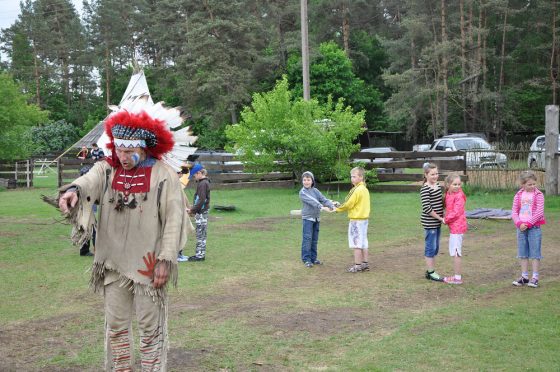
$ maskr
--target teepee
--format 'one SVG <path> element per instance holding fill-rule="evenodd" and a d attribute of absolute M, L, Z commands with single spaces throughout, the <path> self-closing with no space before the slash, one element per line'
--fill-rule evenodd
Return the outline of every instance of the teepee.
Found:
<path fill-rule="evenodd" d="M 175 144 L 174 149 L 163 160 L 178 172 L 182 163 L 188 156 L 194 153 L 197 149 L 191 145 L 196 141 L 197 137 L 192 135 L 189 127 L 180 128 L 183 120 L 171 125 L 177 125 L 169 128 L 174 133 Z M 145 76 L 142 70 L 140 69 L 133 73 L 123 96 L 117 107 L 129 107 L 132 102 L 138 102 L 142 101 L 144 107 L 151 107 L 155 109 L 162 107 L 162 102 L 154 103 L 151 97 Z M 109 139 L 105 132 L 105 125 L 103 120 L 70 148 L 90 147 L 94 142 L 104 151 L 107 156 L 110 153 L 106 146 L 109 141 Z M 114 109 L 115 105 L 109 108 Z"/>

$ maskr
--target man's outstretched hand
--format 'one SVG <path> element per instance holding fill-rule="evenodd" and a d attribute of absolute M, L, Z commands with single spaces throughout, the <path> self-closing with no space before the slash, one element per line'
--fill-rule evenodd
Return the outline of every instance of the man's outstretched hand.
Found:
<path fill-rule="evenodd" d="M 62 212 L 62 213 L 66 214 L 69 212 L 70 208 L 72 208 L 77 204 L 78 200 L 78 196 L 76 192 L 74 191 L 67 191 L 60 197 L 59 202 L 59 207 Z"/>

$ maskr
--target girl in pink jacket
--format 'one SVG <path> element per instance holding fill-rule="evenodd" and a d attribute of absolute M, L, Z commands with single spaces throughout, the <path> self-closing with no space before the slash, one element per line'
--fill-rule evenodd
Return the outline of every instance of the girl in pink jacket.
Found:
<path fill-rule="evenodd" d="M 515 286 L 521 286 L 526 285 L 537 289 L 539 281 L 539 272 L 540 261 L 542 257 L 541 252 L 541 245 L 542 235 L 540 226 L 546 223 L 544 213 L 544 194 L 536 188 L 537 180 L 536 175 L 530 171 L 525 171 L 520 174 L 520 179 L 521 189 L 514 195 L 512 210 L 512 219 L 517 229 L 518 255 L 521 265 L 521 277 L 511 283 Z M 532 279 L 528 280 L 528 260 L 532 259 Z"/>
<path fill-rule="evenodd" d="M 445 212 L 444 223 L 450 228 L 449 249 L 450 256 L 454 257 L 454 276 L 445 277 L 444 282 L 451 284 L 462 284 L 461 265 L 462 247 L 463 235 L 467 230 L 467 222 L 465 214 L 465 209 L 466 197 L 461 187 L 461 180 L 459 174 L 451 174 L 446 177 L 445 182 L 446 191 L 445 200 Z"/>

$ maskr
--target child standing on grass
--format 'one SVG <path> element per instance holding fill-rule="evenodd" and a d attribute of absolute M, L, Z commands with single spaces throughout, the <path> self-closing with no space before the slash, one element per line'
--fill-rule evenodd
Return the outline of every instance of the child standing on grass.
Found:
<path fill-rule="evenodd" d="M 420 191 L 421 204 L 422 208 L 421 217 L 421 223 L 425 231 L 425 250 L 424 255 L 427 268 L 425 275 L 426 279 L 436 281 L 443 281 L 443 278 L 435 272 L 435 257 L 438 253 L 439 249 L 439 243 L 441 231 L 441 223 L 443 223 L 443 204 L 442 189 L 438 181 L 439 174 L 437 166 L 432 163 L 426 163 L 423 165 L 424 177 L 424 183 Z"/>
<path fill-rule="evenodd" d="M 364 182 L 365 170 L 360 167 L 356 167 L 351 170 L 351 182 L 353 187 L 348 194 L 343 204 L 337 207 L 334 211 L 339 212 L 347 211 L 349 220 L 348 234 L 349 248 L 353 249 L 354 257 L 354 264 L 347 269 L 347 272 L 353 273 L 369 271 L 368 256 L 368 241 L 367 234 L 370 211 L 370 199 L 369 192 Z"/>
<path fill-rule="evenodd" d="M 544 212 L 544 194 L 536 187 L 537 181 L 536 175 L 531 171 L 525 171 L 520 174 L 520 179 L 521 189 L 514 195 L 512 210 L 512 219 L 517 229 L 518 256 L 521 266 L 521 277 L 517 280 L 513 281 L 513 286 L 522 286 L 526 284 L 530 287 L 537 288 L 539 281 L 539 269 L 541 257 L 541 246 L 542 234 L 540 226 L 546 223 Z M 529 281 L 528 270 L 528 260 L 532 259 L 532 277 Z"/>
<path fill-rule="evenodd" d="M 306 267 L 310 268 L 321 263 L 317 258 L 317 247 L 319 235 L 320 217 L 321 210 L 329 211 L 334 209 L 333 203 L 322 195 L 322 194 L 315 186 L 314 176 L 311 172 L 307 171 L 302 174 L 302 182 L 303 186 L 299 193 L 299 196 L 302 203 L 302 221 L 303 227 L 301 253 L 301 258 Z"/>
<path fill-rule="evenodd" d="M 463 239 L 463 235 L 467 230 L 468 227 L 465 212 L 466 197 L 461 187 L 461 179 L 458 174 L 454 173 L 447 176 L 445 180 L 446 191 L 445 200 L 445 212 L 444 223 L 448 226 L 450 231 L 449 244 L 449 252 L 450 256 L 454 257 L 454 276 L 444 277 L 443 282 L 451 284 L 463 284 L 461 272 L 462 243 Z"/>
<path fill-rule="evenodd" d="M 187 257 L 187 261 L 190 262 L 205 261 L 208 220 L 208 215 L 210 203 L 210 183 L 207 177 L 207 170 L 200 164 L 195 164 L 191 169 L 189 175 L 189 179 L 195 178 L 197 182 L 197 186 L 192 206 L 187 209 L 188 214 L 195 217 L 196 230 L 196 242 L 195 255 Z"/>

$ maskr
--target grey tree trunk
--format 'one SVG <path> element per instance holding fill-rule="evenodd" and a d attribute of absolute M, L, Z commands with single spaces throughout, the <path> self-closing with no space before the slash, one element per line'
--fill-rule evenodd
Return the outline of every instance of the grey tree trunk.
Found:
<path fill-rule="evenodd" d="M 301 32 L 302 54 L 302 61 L 303 83 L 303 88 L 304 100 L 310 100 L 310 92 L 309 69 L 309 60 L 308 37 L 308 23 L 307 0 L 301 0 Z"/>

